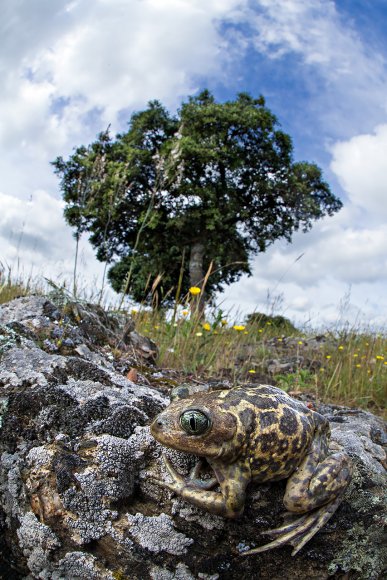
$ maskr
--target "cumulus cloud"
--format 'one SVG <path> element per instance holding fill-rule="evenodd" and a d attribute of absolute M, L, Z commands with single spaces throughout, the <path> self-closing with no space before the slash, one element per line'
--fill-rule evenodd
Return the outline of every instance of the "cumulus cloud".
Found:
<path fill-rule="evenodd" d="M 62 2 L 38 0 L 32 4 L 27 0 L 15 2 L 7 0 L 2 18 L 2 52 L 0 58 L 0 69 L 2 73 L 2 92 L 0 99 L 2 118 L 0 169 L 3 192 L 28 197 L 32 189 L 56 187 L 49 168 L 49 162 L 58 155 L 69 153 L 73 146 L 91 141 L 97 133 L 111 124 L 113 130 L 122 129 L 122 118 L 128 119 L 134 109 L 143 107 L 147 100 L 158 98 L 172 108 L 180 102 L 181 97 L 198 89 L 198 76 L 222 76 L 227 63 L 238 48 L 235 42 L 231 43 L 219 32 L 218 21 L 238 19 L 241 0 L 162 0 L 137 0 L 130 2 L 122 0 L 74 0 Z"/>
<path fill-rule="evenodd" d="M 0 152 L 0 261 L 11 263 L 20 260 L 47 275 L 72 277 L 74 240 L 63 219 L 57 181 L 48 163 L 58 155 L 67 155 L 73 146 L 92 141 L 97 133 L 111 123 L 113 132 L 121 129 L 133 110 L 143 108 L 148 99 L 158 98 L 173 110 L 187 95 L 203 87 L 203 78 L 227 84 L 241 72 L 243 58 L 252 47 L 254 56 L 267 59 L 274 66 L 290 56 L 311 95 L 308 112 L 314 119 L 308 133 L 320 133 L 320 142 L 325 138 L 332 161 L 331 170 L 345 193 L 345 207 L 339 214 L 316 224 L 308 235 L 296 234 L 292 245 L 278 242 L 254 261 L 254 276 L 227 290 L 226 304 L 238 303 L 245 313 L 258 308 L 270 311 L 277 294 L 285 296 L 283 307 L 288 316 L 336 320 L 340 299 L 352 284 L 353 317 L 361 306 L 375 321 L 381 308 L 387 309 L 385 294 L 387 233 L 385 228 L 387 183 L 383 153 L 387 147 L 385 60 L 363 40 L 352 21 L 344 20 L 339 3 L 328 0 L 136 0 L 66 0 L 57 3 L 52 0 L 5 0 L 2 4 L 0 70 L 2 74 Z M 102 270 L 85 238 L 81 252 L 82 275 L 92 277 Z"/>
<path fill-rule="evenodd" d="M 385 290 L 387 282 L 387 229 L 383 220 L 384 207 L 379 218 L 378 204 L 367 206 L 367 199 L 378 199 L 380 180 L 374 181 L 372 172 L 365 172 L 365 178 L 361 172 L 364 189 L 359 197 L 360 211 L 350 200 L 340 213 L 315 224 L 311 232 L 306 234 L 298 233 L 294 236 L 292 244 L 278 241 L 265 252 L 254 259 L 253 276 L 227 289 L 224 296 L 224 306 L 229 309 L 232 304 L 242 304 L 244 313 L 256 310 L 270 313 L 273 309 L 301 323 L 310 322 L 313 326 L 336 323 L 341 319 L 357 324 L 384 327 L 387 308 L 387 298 Z M 348 174 L 343 172 L 349 179 L 351 175 L 351 163 L 347 164 Z M 348 193 L 350 197 L 352 189 L 348 187 Z"/>
<path fill-rule="evenodd" d="M 348 198 L 343 209 L 333 217 L 325 219 L 315 224 L 312 230 L 306 234 L 298 233 L 294 236 L 292 245 L 278 241 L 264 254 L 258 255 L 254 261 L 253 276 L 227 290 L 224 305 L 229 306 L 234 302 L 244 303 L 243 312 L 250 312 L 256 309 L 270 312 L 274 303 L 276 309 L 296 320 L 316 324 L 321 322 L 336 323 L 340 318 L 347 319 L 356 324 L 384 326 L 387 301 L 385 290 L 387 283 L 387 233 L 386 222 L 387 174 L 385 170 L 385 153 L 387 149 L 387 125 L 380 125 L 370 134 L 359 135 L 337 143 L 331 149 L 332 157 L 331 168 L 340 182 Z M 279 294 L 285 297 L 284 303 L 274 301 Z"/>
<path fill-rule="evenodd" d="M 33 10 L 30 2 L 8 3 L 8 18 L 11 24 L 4 31 L 6 40 L 1 69 L 7 73 L 2 86 L 6 89 L 5 102 L 13 105 L 13 114 L 6 116 L 8 129 L 3 138 L 29 133 L 27 122 L 31 123 L 31 133 L 39 122 L 52 118 L 54 131 L 61 132 L 60 126 L 81 122 L 84 126 L 85 120 L 82 116 L 91 111 L 99 111 L 105 123 L 115 123 L 118 112 L 123 109 L 141 106 L 149 99 L 161 98 L 171 105 L 177 104 L 182 96 L 197 89 L 195 76 L 219 73 L 231 50 L 224 51 L 226 40 L 219 34 L 216 23 L 219 18 L 232 18 L 240 2 L 236 0 L 208 0 L 205 4 L 198 0 L 148 0 L 129 2 L 118 0 L 74 1 L 61 4 L 40 0 L 40 11 L 35 3 Z M 15 48 L 15 31 L 19 42 Z M 38 14 L 44 23 L 36 22 Z M 19 109 L 24 112 L 21 118 Z"/>
<path fill-rule="evenodd" d="M 372 214 L 372 219 L 380 222 L 385 225 L 387 217 L 387 179 L 386 162 L 387 140 L 387 124 L 377 126 L 372 134 L 358 135 L 348 140 L 336 143 L 332 148 L 333 157 L 331 167 L 349 197 L 351 203 L 360 208 L 368 214 Z"/>
<path fill-rule="evenodd" d="M 85 96 L 85 106 L 104 110 L 105 121 L 113 122 L 117 112 L 126 107 L 140 106 L 148 99 L 159 98 L 175 105 L 181 96 L 196 89 L 195 75 L 217 73 L 223 58 L 219 55 L 224 43 L 215 26 L 216 18 L 227 17 L 239 3 L 235 0 L 201 2 L 197 0 L 165 0 L 161 2 L 149 0 L 128 3 L 121 0 L 99 1 L 92 5 L 88 2 L 75 2 L 70 13 L 75 21 L 70 33 L 64 34 L 51 50 L 39 55 L 36 61 L 36 74 L 51 78 L 58 94 L 71 97 L 81 94 Z"/>
<path fill-rule="evenodd" d="M 256 51 L 274 61 L 283 59 L 288 56 L 293 57 L 290 67 L 298 71 L 301 82 L 313 98 L 313 113 L 323 125 L 328 126 L 331 134 L 350 135 L 356 125 L 358 131 L 370 130 L 387 111 L 387 101 L 386 60 L 378 48 L 371 45 L 372 39 L 362 37 L 349 14 L 341 10 L 340 3 L 329 0 L 254 0 L 249 3 L 247 22 L 250 30 L 249 38 Z M 366 108 L 368 115 L 363 115 Z"/>
<path fill-rule="evenodd" d="M 63 217 L 63 203 L 42 190 L 33 192 L 28 202 L 0 192 L 0 271 L 9 269 L 14 272 L 20 268 L 27 274 L 32 271 L 34 275 L 45 276 L 49 278 L 68 282 L 72 280 L 74 264 L 75 244 L 71 230 L 65 223 Z M 80 245 L 80 255 L 78 271 L 80 280 L 92 280 L 101 276 L 102 266 L 95 260 L 92 248 L 85 237 Z"/>

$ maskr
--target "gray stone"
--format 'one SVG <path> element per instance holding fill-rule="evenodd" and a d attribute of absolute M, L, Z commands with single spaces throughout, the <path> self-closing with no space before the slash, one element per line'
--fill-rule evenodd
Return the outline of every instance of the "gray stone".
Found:
<path fill-rule="evenodd" d="M 86 336 L 94 319 L 90 316 L 87 331 L 79 331 L 83 347 L 77 351 L 46 352 L 39 335 L 63 320 L 63 308 L 40 297 L 18 300 L 0 309 L 1 319 L 7 330 L 13 324 L 12 337 L 0 352 L 0 399 L 1 403 L 0 462 L 0 551 L 8 564 L 7 578 L 55 580 L 80 579 L 202 579 L 264 578 L 276 579 L 343 578 L 376 580 L 383 577 L 386 553 L 382 538 L 385 521 L 386 459 L 384 422 L 370 413 L 325 404 L 319 409 L 331 422 L 333 448 L 344 447 L 353 459 L 355 467 L 353 479 L 337 512 L 324 528 L 292 559 L 290 546 L 246 558 L 240 556 L 239 548 L 265 543 L 264 531 L 282 523 L 284 482 L 250 486 L 247 491 L 246 510 L 238 520 L 231 521 L 204 512 L 154 484 L 152 478 L 167 477 L 161 455 L 165 451 L 150 435 L 148 426 L 151 420 L 169 401 L 158 389 L 129 381 L 109 356 L 110 349 L 100 343 L 106 316 L 97 310 L 93 312 L 100 322 L 98 341 Z M 189 455 L 168 449 L 167 455 L 180 473 L 188 473 L 196 459 Z M 85 305 L 75 305 L 70 312 L 82 313 Z M 116 323 L 104 334 L 108 344 Z"/>

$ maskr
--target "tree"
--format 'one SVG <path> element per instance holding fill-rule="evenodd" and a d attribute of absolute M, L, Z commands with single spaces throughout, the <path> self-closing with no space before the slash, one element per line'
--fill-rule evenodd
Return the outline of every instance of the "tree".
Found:
<path fill-rule="evenodd" d="M 178 284 L 183 295 L 192 286 L 201 286 L 207 272 L 206 292 L 209 297 L 229 283 L 236 281 L 244 273 L 251 274 L 249 260 L 252 255 L 263 251 L 277 239 L 284 238 L 290 242 L 295 231 L 310 229 L 314 221 L 339 210 L 342 204 L 322 178 L 321 170 L 314 164 L 293 161 L 291 137 L 280 129 L 276 118 L 265 105 L 263 97 L 255 99 L 243 92 L 233 101 L 218 104 L 207 90 L 183 103 L 176 116 L 172 116 L 158 101 L 150 102 L 146 110 L 132 115 L 127 132 L 111 138 L 108 131 L 100 134 L 96 141 L 87 147 L 78 147 L 66 162 L 60 157 L 53 161 L 65 202 L 65 218 L 76 230 L 76 237 L 87 230 L 99 260 L 112 264 L 108 276 L 114 289 L 120 290 L 131 275 L 127 289 L 134 299 L 143 300 L 145 295 L 156 297 L 159 304 L 173 302 Z"/>

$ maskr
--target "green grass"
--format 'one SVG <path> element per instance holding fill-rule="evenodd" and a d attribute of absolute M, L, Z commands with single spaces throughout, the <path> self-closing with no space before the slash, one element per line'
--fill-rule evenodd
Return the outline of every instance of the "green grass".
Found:
<path fill-rule="evenodd" d="M 15 298 L 28 295 L 34 292 L 39 292 L 39 284 L 33 281 L 31 277 L 27 278 L 21 275 L 14 275 L 10 268 L 6 274 L 5 269 L 0 261 L 0 304 L 5 303 Z"/>
<path fill-rule="evenodd" d="M 317 349 L 308 345 L 308 335 L 298 332 L 294 332 L 293 348 L 286 350 L 280 347 L 285 340 L 281 335 L 281 329 L 268 322 L 263 325 L 257 322 L 234 325 L 232 320 L 215 318 L 215 322 L 206 322 L 195 317 L 181 315 L 174 321 L 168 321 L 159 313 L 142 310 L 134 313 L 137 331 L 155 341 L 160 351 L 158 365 L 165 368 L 172 368 L 202 378 L 229 379 L 233 384 L 265 378 L 274 381 L 278 386 L 289 392 L 307 392 L 326 402 L 364 408 L 380 414 L 385 412 L 387 389 L 387 339 L 386 335 L 351 331 L 340 337 L 327 332 L 327 340 Z M 267 374 L 267 363 L 273 358 L 285 360 L 290 357 L 304 358 L 289 373 Z"/>
<path fill-rule="evenodd" d="M 183 374 L 202 380 L 217 379 L 227 379 L 231 384 L 266 381 L 275 383 L 288 392 L 306 392 L 323 401 L 367 409 L 378 414 L 386 415 L 387 357 L 387 336 L 370 331 L 364 332 L 354 329 L 345 333 L 327 332 L 328 338 L 317 350 L 308 346 L 308 334 L 297 331 L 286 323 L 278 325 L 278 317 L 272 322 L 265 316 L 254 315 L 244 324 L 236 323 L 220 311 L 212 313 L 207 321 L 196 315 L 194 297 L 187 297 L 187 310 L 180 310 L 172 320 L 166 318 L 162 310 L 154 311 L 144 308 L 131 312 L 138 332 L 154 340 L 159 349 L 158 367 L 179 371 Z M 30 278 L 23 281 L 22 277 L 12 277 L 10 271 L 6 276 L 0 268 L 0 304 L 31 293 L 44 293 L 44 285 Z M 290 356 L 304 358 L 289 373 L 278 372 L 271 375 L 267 373 L 267 364 L 270 359 L 285 359 Z M 294 334 L 293 347 L 288 350 L 282 348 L 285 337 Z"/>

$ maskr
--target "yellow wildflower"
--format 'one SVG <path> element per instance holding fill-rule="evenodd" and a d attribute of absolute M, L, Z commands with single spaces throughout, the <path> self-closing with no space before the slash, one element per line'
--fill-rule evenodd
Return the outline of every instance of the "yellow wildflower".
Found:
<path fill-rule="evenodd" d="M 210 331 L 211 329 L 211 325 L 207 322 L 206 322 L 202 324 L 203 329 L 207 331 Z"/>
<path fill-rule="evenodd" d="M 384 360 L 384 356 L 382 355 L 376 355 L 376 360 Z"/>
<path fill-rule="evenodd" d="M 241 331 L 245 330 L 245 326 L 241 325 L 235 325 L 234 324 L 233 329 L 237 331 Z"/>
<path fill-rule="evenodd" d="M 222 319 L 221 321 L 221 325 L 224 326 L 228 325 L 227 324 L 227 320 L 226 319 Z"/>
<path fill-rule="evenodd" d="M 258 332 L 261 333 L 263 332 L 263 329 L 259 329 Z"/>
<path fill-rule="evenodd" d="M 356 352 L 353 356 L 355 358 L 357 358 L 359 356 Z"/>
<path fill-rule="evenodd" d="M 303 341 L 298 341 L 299 346 L 300 345 L 303 345 L 304 344 Z"/>
<path fill-rule="evenodd" d="M 201 290 L 199 287 L 193 286 L 194 287 L 190 287 L 189 291 L 192 295 L 196 295 L 200 294 Z"/>
<path fill-rule="evenodd" d="M 247 371 L 251 374 L 255 374 L 257 372 L 253 369 L 249 369 L 251 370 Z"/>
<path fill-rule="evenodd" d="M 327 360 L 331 359 L 331 355 L 326 355 L 326 359 L 329 359 Z"/>
<path fill-rule="evenodd" d="M 246 335 L 250 333 L 248 331 L 244 331 L 245 336 Z"/>
<path fill-rule="evenodd" d="M 338 345 L 338 350 L 343 350 L 344 348 L 344 346 L 340 345 L 339 347 Z"/>
<path fill-rule="evenodd" d="M 355 364 L 356 368 L 361 368 L 361 364 L 356 364 L 356 366 Z"/>

